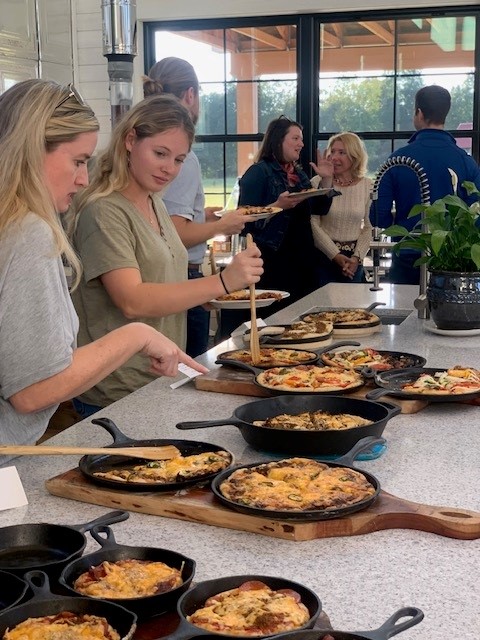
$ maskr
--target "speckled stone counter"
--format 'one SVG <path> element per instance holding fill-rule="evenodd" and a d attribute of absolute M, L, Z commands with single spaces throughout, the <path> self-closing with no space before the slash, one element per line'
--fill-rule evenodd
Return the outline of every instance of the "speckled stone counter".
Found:
<path fill-rule="evenodd" d="M 227 529 L 132 513 L 128 521 L 113 526 L 119 543 L 168 547 L 197 559 L 196 580 L 249 572 L 283 576 L 303 583 L 317 592 L 335 628 L 349 630 L 377 628 L 397 608 L 411 604 L 425 611 L 424 622 L 399 636 L 408 640 L 480 640 L 480 540 L 462 541 L 416 531 L 395 529 L 360 536 L 293 542 Z M 453 403 L 431 405 L 415 415 L 400 415 L 390 420 L 384 432 L 388 442 L 387 452 L 376 460 L 356 463 L 379 478 L 384 490 L 414 502 L 480 511 L 480 407 Z M 172 391 L 169 380 L 162 378 L 101 412 L 132 437 L 183 437 L 222 444 L 234 453 L 239 463 L 268 459 L 249 447 L 236 427 L 228 426 L 185 432 L 175 430 L 176 421 L 224 417 L 250 399 L 242 396 L 200 392 L 191 383 Z M 65 457 L 15 459 L 29 499 L 29 506 L 0 513 L 0 525 L 45 521 L 64 524 L 83 523 L 105 512 L 105 508 L 50 496 L 44 488 L 44 480 L 75 466 L 75 458 Z M 427 366 L 479 365 L 480 337 L 457 338 L 434 335 L 425 330 L 425 321 L 419 320 L 415 311 L 401 324 L 384 326 L 382 332 L 359 340 L 364 346 L 408 351 L 427 357 Z M 376 300 L 385 301 L 390 309 L 412 309 L 416 288 L 385 286 L 381 292 L 371 292 L 368 285 L 329 285 L 276 315 L 268 323 L 290 322 L 312 306 L 366 306 Z M 45 444 L 102 445 L 111 442 L 107 433 L 86 419 Z M 232 340 L 202 358 L 213 366 L 215 354 L 234 344 Z M 87 549 L 97 548 L 92 540 Z"/>

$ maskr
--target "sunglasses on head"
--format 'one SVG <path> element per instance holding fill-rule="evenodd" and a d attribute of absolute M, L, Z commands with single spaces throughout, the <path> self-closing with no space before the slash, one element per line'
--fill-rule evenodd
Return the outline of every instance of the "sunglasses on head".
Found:
<path fill-rule="evenodd" d="M 56 108 L 58 108 L 62 105 L 73 96 L 75 98 L 79 105 L 83 106 L 87 106 L 85 101 L 79 92 L 72 83 L 69 83 L 67 87 L 69 91 L 67 95 L 63 97 L 59 103 L 57 104 Z"/>

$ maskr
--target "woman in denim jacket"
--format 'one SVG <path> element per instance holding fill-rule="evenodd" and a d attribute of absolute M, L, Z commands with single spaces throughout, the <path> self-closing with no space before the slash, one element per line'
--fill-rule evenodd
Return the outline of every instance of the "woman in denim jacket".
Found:
<path fill-rule="evenodd" d="M 265 136 L 254 163 L 240 179 L 239 205 L 272 206 L 282 208 L 281 212 L 268 219 L 247 224 L 242 234 L 251 233 L 262 254 L 264 271 L 258 286 L 264 289 L 286 290 L 291 294 L 289 298 L 268 307 L 268 315 L 318 289 L 318 256 L 314 244 L 310 220 L 311 214 L 324 215 L 329 211 L 331 200 L 330 194 L 307 199 L 293 198 L 288 194 L 312 188 L 311 182 L 299 163 L 300 153 L 304 145 L 301 125 L 282 116 L 269 123 Z M 316 173 L 330 185 L 333 169 L 330 162 L 319 156 L 316 164 L 310 163 Z"/>

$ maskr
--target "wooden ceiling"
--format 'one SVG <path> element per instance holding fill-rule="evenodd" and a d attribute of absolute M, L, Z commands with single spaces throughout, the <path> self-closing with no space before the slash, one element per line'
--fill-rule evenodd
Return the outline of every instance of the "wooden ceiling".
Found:
<path fill-rule="evenodd" d="M 409 19 L 331 23 L 321 24 L 321 59 L 326 63 L 333 53 L 337 56 L 337 71 L 348 67 L 352 70 L 359 69 L 357 61 L 363 59 L 362 65 L 372 66 L 381 61 L 386 49 L 390 49 L 389 57 L 393 60 L 393 48 L 397 39 L 399 52 L 405 52 L 407 60 L 412 57 L 413 68 L 417 68 L 420 60 L 424 68 L 439 66 L 473 66 L 474 22 L 473 18 L 454 18 Z M 182 35 L 208 43 L 218 52 L 225 51 L 234 55 L 249 54 L 250 56 L 277 52 L 290 53 L 296 50 L 296 27 L 292 25 L 278 25 L 280 26 L 246 27 L 188 32 L 182 32 Z M 390 66 L 389 58 L 383 59 L 384 64 Z M 408 55 L 409 51 L 417 51 L 416 55 Z"/>

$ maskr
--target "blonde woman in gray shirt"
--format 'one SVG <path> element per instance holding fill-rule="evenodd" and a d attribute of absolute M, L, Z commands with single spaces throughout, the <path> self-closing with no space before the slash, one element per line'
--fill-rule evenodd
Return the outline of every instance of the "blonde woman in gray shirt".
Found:
<path fill-rule="evenodd" d="M 319 286 L 323 286 L 331 282 L 364 282 L 363 259 L 368 251 L 372 233 L 372 227 L 369 219 L 370 197 L 372 182 L 366 175 L 368 158 L 363 141 L 353 132 L 342 132 L 330 137 L 324 157 L 331 162 L 333 170 L 333 187 L 341 194 L 332 199 L 330 210 L 326 216 L 312 216 L 311 221 L 315 245 L 319 251 Z M 312 185 L 318 186 L 318 177 L 312 179 Z M 321 186 L 329 186 L 324 178 Z"/>
<path fill-rule="evenodd" d="M 17 84 L 0 96 L 0 444 L 33 444 L 43 434 L 58 404 L 88 390 L 138 352 L 144 355 L 144 367 L 159 375 L 175 375 L 180 360 L 202 372 L 206 371 L 163 335 L 142 322 L 132 322 L 81 348 L 76 347 L 78 320 L 70 298 L 62 260 L 63 255 L 74 268 L 77 281 L 82 270 L 64 233 L 59 216 L 69 208 L 73 195 L 88 183 L 86 163 L 94 151 L 99 126 L 94 114 L 71 84 L 67 88 L 46 80 L 28 80 Z"/>

